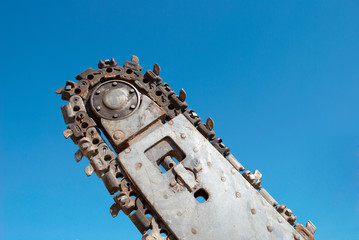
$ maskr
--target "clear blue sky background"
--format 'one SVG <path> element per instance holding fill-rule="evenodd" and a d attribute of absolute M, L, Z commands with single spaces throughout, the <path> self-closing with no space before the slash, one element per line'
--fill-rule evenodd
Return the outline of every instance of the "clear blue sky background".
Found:
<path fill-rule="evenodd" d="M 138 240 L 141 236 L 130 220 L 122 212 L 115 220 L 108 214 L 113 199 L 96 176 L 86 177 L 84 171 L 87 159 L 76 165 L 73 157 L 76 147 L 71 141 L 63 139 L 62 132 L 65 128 L 59 106 L 66 104 L 55 93 L 56 89 L 90 66 L 95 68 L 99 59 L 114 58 L 120 63 L 137 54 L 144 69 L 150 69 L 156 61 L 162 68 L 161 76 L 178 92 L 183 86 L 188 95 L 187 101 L 205 120 L 209 115 L 214 119 L 216 132 L 248 170 L 259 169 L 263 174 L 263 185 L 281 203 L 288 205 L 298 217 L 298 221 L 304 224 L 310 218 L 318 228 L 316 239 L 335 240 L 359 240 L 358 152 L 359 148 L 359 1 L 127 1 L 78 1 L 2 1 L 0 9 L 1 39 L 0 149 L 1 163 L 0 186 L 0 240 L 77 240 L 117 239 Z"/>

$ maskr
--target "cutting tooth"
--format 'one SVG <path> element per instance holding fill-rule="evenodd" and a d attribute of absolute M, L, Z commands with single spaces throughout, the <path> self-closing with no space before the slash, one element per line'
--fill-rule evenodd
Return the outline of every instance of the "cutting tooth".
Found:
<path fill-rule="evenodd" d="M 61 94 L 62 90 L 63 92 L 64 87 L 61 87 L 56 90 L 56 94 Z"/>
<path fill-rule="evenodd" d="M 306 224 L 306 227 L 313 235 L 316 231 L 316 226 L 310 221 L 309 220 Z"/>
<path fill-rule="evenodd" d="M 262 174 L 257 170 L 255 170 L 254 173 L 255 178 L 259 180 L 261 180 L 262 176 Z"/>
<path fill-rule="evenodd" d="M 73 135 L 73 131 L 71 129 L 67 129 L 63 131 L 63 134 L 66 139 L 72 136 Z"/>
<path fill-rule="evenodd" d="M 139 58 L 137 56 L 133 55 L 132 54 L 131 61 L 136 63 L 139 64 Z"/>
<path fill-rule="evenodd" d="M 180 101 L 183 102 L 185 101 L 187 95 L 184 89 L 183 88 L 180 90 L 179 97 Z"/>
<path fill-rule="evenodd" d="M 102 60 L 100 60 L 98 66 L 99 68 L 103 68 L 105 66 L 105 62 Z"/>
<path fill-rule="evenodd" d="M 89 165 L 85 168 L 85 172 L 87 176 L 91 176 L 93 174 L 94 170 L 93 166 L 91 164 Z"/>
<path fill-rule="evenodd" d="M 114 58 L 111 58 L 110 63 L 110 65 L 117 65 L 117 63 Z"/>
<path fill-rule="evenodd" d="M 77 150 L 75 154 L 75 158 L 76 162 L 80 162 L 83 156 L 83 154 L 81 150 Z"/>
<path fill-rule="evenodd" d="M 159 75 L 161 70 L 159 65 L 156 63 L 155 63 L 153 67 L 153 72 L 157 75 Z"/>
<path fill-rule="evenodd" d="M 209 128 L 207 129 L 211 131 L 213 129 L 214 125 L 214 121 L 209 117 L 206 122 L 206 127 Z"/>
<path fill-rule="evenodd" d="M 117 216 L 120 210 L 120 208 L 118 204 L 114 203 L 110 208 L 110 212 L 113 218 Z"/>

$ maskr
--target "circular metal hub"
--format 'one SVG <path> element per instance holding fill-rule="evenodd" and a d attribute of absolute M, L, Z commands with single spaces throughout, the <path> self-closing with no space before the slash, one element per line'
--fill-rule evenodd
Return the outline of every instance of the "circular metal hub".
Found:
<path fill-rule="evenodd" d="M 122 119 L 127 117 L 134 113 L 138 109 L 140 102 L 140 97 L 139 93 L 133 85 L 124 81 L 118 80 L 113 80 L 100 84 L 93 92 L 91 98 L 91 105 L 92 109 L 97 116 L 108 119 Z"/>

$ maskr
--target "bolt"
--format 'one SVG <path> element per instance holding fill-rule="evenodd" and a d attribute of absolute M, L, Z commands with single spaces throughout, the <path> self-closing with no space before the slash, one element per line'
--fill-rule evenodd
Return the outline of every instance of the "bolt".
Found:
<path fill-rule="evenodd" d="M 224 182 L 226 181 L 226 178 L 225 177 L 221 177 L 221 181 Z"/>
<path fill-rule="evenodd" d="M 117 86 L 118 84 L 118 82 L 113 82 L 112 84 L 113 86 Z"/>
<path fill-rule="evenodd" d="M 196 146 L 193 150 L 194 152 L 198 152 L 199 150 Z"/>
<path fill-rule="evenodd" d="M 131 109 L 135 109 L 136 106 L 135 105 L 131 105 L 130 108 Z"/>
<path fill-rule="evenodd" d="M 197 232 L 198 232 L 196 228 L 192 228 L 191 230 L 193 234 L 197 234 Z"/>
<path fill-rule="evenodd" d="M 98 90 L 96 91 L 96 95 L 98 95 L 102 92 L 99 90 Z"/>
<path fill-rule="evenodd" d="M 267 228 L 268 231 L 271 232 L 273 231 L 273 227 L 270 225 L 268 225 Z"/>
<path fill-rule="evenodd" d="M 114 114 L 113 117 L 114 118 L 118 118 L 120 116 L 118 114 Z"/>
<path fill-rule="evenodd" d="M 101 106 L 97 106 L 96 109 L 98 111 L 102 110 L 101 109 Z"/>
<path fill-rule="evenodd" d="M 235 194 L 237 198 L 240 198 L 241 196 L 240 192 L 236 192 L 236 194 Z"/>
<path fill-rule="evenodd" d="M 185 139 L 186 137 L 187 136 L 183 133 L 180 134 L 182 135 L 180 135 L 182 139 Z"/>
<path fill-rule="evenodd" d="M 134 89 L 130 89 L 129 91 L 130 93 L 134 93 L 136 91 Z"/>
<path fill-rule="evenodd" d="M 125 153 L 130 153 L 131 149 L 129 148 L 127 148 L 123 151 L 125 151 Z"/>

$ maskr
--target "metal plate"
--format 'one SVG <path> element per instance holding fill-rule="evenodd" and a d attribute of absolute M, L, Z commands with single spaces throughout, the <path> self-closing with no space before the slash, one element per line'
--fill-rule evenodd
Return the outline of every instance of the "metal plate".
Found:
<path fill-rule="evenodd" d="M 183 115 L 179 115 L 171 121 L 155 129 L 146 136 L 132 140 L 132 146 L 119 154 L 118 158 L 122 166 L 133 182 L 142 193 L 148 202 L 178 239 L 204 239 L 208 240 L 231 239 L 259 240 L 280 239 L 284 240 L 297 239 L 303 239 L 290 224 L 285 221 L 279 214 L 242 176 L 197 130 Z M 166 137 L 172 139 L 187 156 L 176 166 L 163 173 L 157 165 L 146 157 L 144 152 Z M 178 174 L 186 169 L 194 172 L 195 180 L 186 175 L 187 180 L 193 188 L 193 180 L 198 184 L 192 192 L 186 185 L 178 187 L 174 169 L 179 169 Z M 195 197 L 200 188 L 208 194 L 208 199 L 200 204 Z"/>

